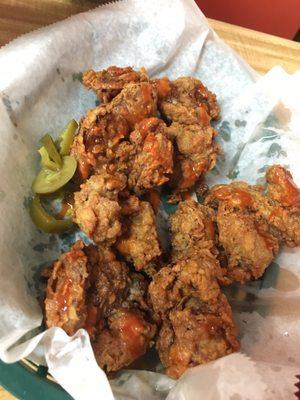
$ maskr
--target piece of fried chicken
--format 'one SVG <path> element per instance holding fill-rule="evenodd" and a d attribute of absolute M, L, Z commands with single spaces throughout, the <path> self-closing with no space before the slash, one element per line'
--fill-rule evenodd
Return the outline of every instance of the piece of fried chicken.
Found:
<path fill-rule="evenodd" d="M 300 245 L 300 191 L 295 184 L 289 171 L 279 165 L 273 165 L 267 169 L 266 174 L 267 187 L 265 193 L 261 187 L 248 185 L 244 182 L 234 182 L 228 185 L 217 185 L 211 189 L 205 201 L 205 203 L 217 208 L 219 204 L 224 203 L 236 209 L 241 209 L 253 212 L 258 218 L 262 218 L 269 226 L 270 231 L 284 244 L 290 247 L 294 247 Z"/>
<path fill-rule="evenodd" d="M 143 68 L 138 72 L 133 70 L 131 67 L 123 67 L 111 66 L 106 69 L 96 72 L 94 70 L 90 70 L 86 71 L 83 75 L 83 84 L 89 89 L 93 90 L 97 95 L 99 99 L 102 103 L 108 103 L 121 92 L 125 85 L 129 83 L 143 82 L 149 80 L 146 70 Z"/>
<path fill-rule="evenodd" d="M 155 333 L 155 326 L 146 321 L 142 313 L 137 309 L 128 310 L 128 309 L 119 308 L 114 310 L 109 316 L 102 331 L 96 338 L 93 347 L 96 359 L 101 368 L 108 372 L 117 371 L 131 364 L 137 359 L 144 354 L 149 347 Z"/>
<path fill-rule="evenodd" d="M 161 249 L 157 232 L 155 215 L 150 203 L 140 200 L 137 212 L 124 219 L 123 227 L 124 226 L 123 232 L 119 239 L 117 240 L 116 247 L 119 252 L 128 262 L 133 263 L 136 270 L 140 270 L 146 268 L 150 263 L 154 262 L 161 254 Z"/>
<path fill-rule="evenodd" d="M 239 346 L 233 321 L 230 307 L 225 297 L 221 292 L 216 280 L 215 259 L 208 250 L 199 250 L 196 259 L 188 259 L 179 261 L 175 264 L 162 268 L 155 276 L 149 287 L 149 295 L 157 319 L 161 325 L 156 345 L 161 360 L 166 369 L 166 373 L 173 378 L 179 378 L 187 368 L 208 362 L 238 350 Z"/>
<path fill-rule="evenodd" d="M 55 326 L 64 329 L 68 335 L 73 335 L 78 329 L 83 327 L 86 319 L 86 289 L 88 285 L 88 264 L 83 242 L 78 241 L 69 251 L 61 255 L 59 259 L 54 263 L 47 285 L 45 303 L 45 323 L 48 328 Z"/>
<path fill-rule="evenodd" d="M 126 186 L 126 176 L 120 173 L 109 174 L 105 169 L 101 169 L 97 174 L 93 175 L 84 183 L 80 187 L 80 191 L 74 194 L 74 202 L 73 219 L 84 233 L 96 243 L 102 243 L 111 244 L 115 242 L 118 236 L 120 236 L 122 231 L 121 212 L 121 207 L 119 203 L 119 192 L 123 190 Z"/>
<path fill-rule="evenodd" d="M 89 333 L 97 362 L 100 366 L 108 372 L 118 370 L 130 364 L 143 354 L 151 344 L 156 331 L 155 324 L 151 322 L 151 318 L 146 300 L 147 283 L 141 274 L 131 273 L 125 264 L 117 260 L 113 252 L 108 248 L 91 246 L 85 247 L 83 242 L 79 241 L 72 247 L 70 251 L 62 255 L 55 263 L 48 282 L 45 303 L 45 319 L 47 327 L 57 326 L 62 328 L 70 335 L 74 334 L 78 328 L 85 328 Z"/>
<path fill-rule="evenodd" d="M 277 254 L 279 249 L 279 244 L 277 238 L 272 234 L 266 221 L 257 214 L 255 210 L 255 204 L 261 203 L 260 208 L 268 207 L 268 202 L 261 192 L 259 188 L 250 186 L 243 182 L 234 182 L 228 185 L 219 185 L 212 188 L 205 200 L 205 204 L 214 207 L 217 213 L 218 243 L 219 249 L 223 256 L 224 265 L 223 266 L 226 272 L 222 283 L 227 284 L 234 282 L 239 282 L 244 283 L 252 279 L 256 279 L 262 276 L 266 269 Z"/>
<path fill-rule="evenodd" d="M 169 218 L 171 231 L 172 255 L 172 261 L 176 261 L 188 257 L 194 256 L 198 250 L 206 249 L 210 250 L 213 254 L 217 254 L 217 250 L 215 246 L 216 242 L 216 218 L 214 210 L 198 203 L 195 200 L 191 199 L 180 202 L 175 213 L 171 214 Z"/>
<path fill-rule="evenodd" d="M 188 125 L 181 123 L 173 122 L 169 129 L 170 135 L 174 140 L 176 144 L 176 159 L 173 178 L 170 183 L 171 186 L 176 188 L 177 192 L 185 191 L 193 187 L 205 173 L 213 168 L 216 164 L 217 157 L 220 153 L 220 149 L 214 140 L 217 135 L 217 131 L 209 125 L 203 126 L 199 124 Z"/>
<path fill-rule="evenodd" d="M 220 113 L 220 109 L 216 99 L 216 95 L 208 90 L 199 79 L 191 77 L 182 77 L 172 81 L 167 82 L 167 78 L 163 78 L 164 82 L 164 91 L 159 90 L 158 92 L 160 96 L 159 101 L 159 109 L 164 116 L 173 122 L 183 123 L 187 125 L 198 124 L 198 123 L 207 125 L 207 118 L 212 119 L 217 119 Z M 159 82 L 159 88 L 163 85 Z"/>
<path fill-rule="evenodd" d="M 212 188 L 205 200 L 205 204 L 217 209 L 217 223 L 219 235 L 218 239 L 219 247 L 227 259 L 225 269 L 227 269 L 226 276 L 224 283 L 230 283 L 236 281 L 243 282 L 261 277 L 268 266 L 278 253 L 280 244 L 284 244 L 290 247 L 300 245 L 300 223 L 299 190 L 293 182 L 290 173 L 280 166 L 276 165 L 269 168 L 266 173 L 267 185 L 267 190 L 265 194 L 261 187 L 251 186 L 243 182 L 234 182 L 228 185 L 218 185 Z"/>
<path fill-rule="evenodd" d="M 172 82 L 165 78 L 153 82 L 157 89 L 159 99 L 158 104 L 159 110 L 165 119 L 171 122 L 170 131 L 170 135 L 174 140 L 176 144 L 176 160 L 174 174 L 171 184 L 177 192 L 186 191 L 195 185 L 204 174 L 215 166 L 217 157 L 220 152 L 220 149 L 214 140 L 217 134 L 216 130 L 211 127 L 210 120 L 218 118 L 219 114 L 219 107 L 216 100 L 216 96 L 207 90 L 200 80 L 190 77 L 182 77 Z"/>
<path fill-rule="evenodd" d="M 261 218 L 268 224 L 270 232 L 282 243 L 290 247 L 300 246 L 300 191 L 295 184 L 289 171 L 279 165 L 273 165 L 267 169 L 266 174 L 267 188 L 265 194 L 260 186 L 251 186 L 243 182 L 234 182 L 229 185 L 218 185 L 212 188 L 206 199 L 205 203 L 217 208 L 219 204 L 224 203 L 236 209 L 243 210 L 254 213 L 257 219 Z"/>
<path fill-rule="evenodd" d="M 224 273 L 226 276 L 227 270 L 222 268 L 219 262 L 219 250 L 217 246 L 217 234 L 216 215 L 214 210 L 207 206 L 200 204 L 194 200 L 192 199 L 180 202 L 175 213 L 171 214 L 169 218 L 170 223 L 172 251 L 171 253 L 173 262 L 188 258 L 196 258 L 199 251 L 202 255 L 204 250 L 207 252 L 208 257 L 212 260 L 215 258 L 215 262 L 211 262 L 214 266 L 217 278 L 220 283 L 224 283 Z"/>
<path fill-rule="evenodd" d="M 136 125 L 135 130 L 129 135 L 129 141 L 123 141 L 117 149 L 115 157 L 116 169 L 125 173 L 128 179 L 127 186 L 137 194 L 141 194 L 147 190 L 159 187 L 168 181 L 173 171 L 173 146 L 171 141 L 168 137 L 168 130 L 166 125 L 161 119 L 152 117 L 143 120 Z"/>
<path fill-rule="evenodd" d="M 289 247 L 295 247 L 300 245 L 300 191 L 294 182 L 291 173 L 281 166 L 279 165 L 274 165 L 269 167 L 266 173 L 267 187 L 267 196 L 272 207 L 270 208 L 258 208 L 261 215 L 265 218 L 279 240 Z"/>
<path fill-rule="evenodd" d="M 219 236 L 219 244 L 224 251 L 227 260 L 226 265 L 226 273 L 223 279 L 223 284 L 229 284 L 233 282 L 239 282 L 244 283 L 253 279 L 257 279 L 262 276 L 266 269 L 271 263 L 278 253 L 279 249 L 278 239 L 271 233 L 268 224 L 263 220 L 244 210 L 233 210 L 225 204 L 219 206 L 217 214 L 217 221 Z"/>
<path fill-rule="evenodd" d="M 78 175 L 82 180 L 87 179 L 94 170 L 102 166 L 114 158 L 115 151 L 121 140 L 127 137 L 134 128 L 135 124 L 146 118 L 157 115 L 157 95 L 153 86 L 148 82 L 141 82 L 139 83 L 128 83 L 123 89 L 111 102 L 97 107 L 89 111 L 86 116 L 81 120 L 79 132 L 74 141 L 72 146 L 71 153 L 78 161 Z"/>

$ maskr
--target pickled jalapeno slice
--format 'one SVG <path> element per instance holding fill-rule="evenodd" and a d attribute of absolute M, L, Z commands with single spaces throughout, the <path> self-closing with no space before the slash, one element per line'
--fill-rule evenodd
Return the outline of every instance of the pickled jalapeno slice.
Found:
<path fill-rule="evenodd" d="M 54 171 L 58 170 L 60 168 L 58 164 L 51 160 L 47 151 L 43 145 L 38 151 L 41 157 L 41 164 L 42 168 L 50 169 Z"/>
<path fill-rule="evenodd" d="M 40 200 L 39 196 L 35 195 L 31 203 L 30 208 L 30 215 L 33 221 L 37 228 L 44 232 L 49 233 L 61 233 L 70 230 L 73 226 L 73 221 L 70 219 L 63 219 L 59 220 L 48 214 L 43 207 Z"/>
<path fill-rule="evenodd" d="M 62 159 L 57 149 L 53 140 L 49 134 L 46 134 L 41 140 L 41 142 L 45 148 L 51 160 L 57 164 L 60 168 L 62 165 Z"/>
<path fill-rule="evenodd" d="M 47 168 L 42 169 L 34 180 L 32 185 L 32 189 L 34 193 L 41 194 L 46 194 L 54 192 L 66 184 L 73 176 L 75 172 L 77 167 L 77 163 L 74 157 L 70 156 L 64 156 L 62 159 L 62 166 L 59 170 L 54 170 Z"/>
<path fill-rule="evenodd" d="M 63 156 L 69 155 L 72 143 L 73 143 L 75 135 L 76 129 L 77 131 L 78 126 L 77 122 L 75 120 L 71 120 L 66 126 L 60 135 L 59 142 L 60 151 L 60 155 Z"/>

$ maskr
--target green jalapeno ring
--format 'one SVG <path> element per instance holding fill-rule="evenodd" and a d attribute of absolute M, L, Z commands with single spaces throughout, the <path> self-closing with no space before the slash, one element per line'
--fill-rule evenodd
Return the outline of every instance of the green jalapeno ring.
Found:
<path fill-rule="evenodd" d="M 41 140 L 41 142 L 45 148 L 45 149 L 47 152 L 50 159 L 60 167 L 62 166 L 62 159 L 58 151 L 52 138 L 49 134 L 46 134 Z"/>
<path fill-rule="evenodd" d="M 59 170 L 54 170 L 47 168 L 42 169 L 36 177 L 33 182 L 32 187 L 33 192 L 39 194 L 45 194 L 52 193 L 56 191 L 67 183 L 72 178 L 75 173 L 77 166 L 77 162 L 74 157 L 70 156 L 64 156 L 62 160 L 62 166 Z"/>
<path fill-rule="evenodd" d="M 77 123 L 73 118 L 66 126 L 60 135 L 59 139 L 60 155 L 63 156 L 69 155 L 72 143 L 73 143 L 75 135 L 76 129 L 77 131 L 78 125 Z"/>
<path fill-rule="evenodd" d="M 35 195 L 31 203 L 30 208 L 30 216 L 37 228 L 44 232 L 49 233 L 61 233 L 70 230 L 74 225 L 72 219 L 63 219 L 59 220 L 48 214 L 43 207 L 40 200 L 39 196 Z"/>

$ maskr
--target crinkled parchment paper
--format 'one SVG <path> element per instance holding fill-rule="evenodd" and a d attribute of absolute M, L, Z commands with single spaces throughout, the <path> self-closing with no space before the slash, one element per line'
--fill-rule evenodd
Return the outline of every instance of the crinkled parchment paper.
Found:
<path fill-rule="evenodd" d="M 36 335 L 42 320 L 42 313 L 35 297 L 38 291 L 38 277 L 41 269 L 69 247 L 75 237 L 40 234 L 31 222 L 27 210 L 31 183 L 38 165 L 37 142 L 46 131 L 55 135 L 71 118 L 79 119 L 87 110 L 95 105 L 96 97 L 80 85 L 81 72 L 89 68 L 100 69 L 112 65 L 146 67 L 152 77 L 166 75 L 172 78 L 184 75 L 193 75 L 200 78 L 218 97 L 222 111 L 222 117 L 216 126 L 220 133 L 218 139 L 224 150 L 216 168 L 208 177 L 209 183 L 226 182 L 235 179 L 245 179 L 251 183 L 262 182 L 266 166 L 273 163 L 281 163 L 291 169 L 296 181 L 300 186 L 300 72 L 289 75 L 279 68 L 275 68 L 263 77 L 259 77 L 228 47 L 218 38 L 192 0 L 126 0 L 107 5 L 21 37 L 0 50 L 0 255 L 0 354 L 3 361 L 12 362 L 27 356 L 39 363 L 47 363 L 49 370 L 59 383 L 76 399 L 113 399 L 112 389 L 116 399 L 174 400 L 219 399 L 292 399 L 296 374 L 300 371 L 300 328 L 300 249 L 284 249 L 262 279 L 245 286 L 235 286 L 226 291 L 232 304 L 242 343 L 241 352 L 189 370 L 177 383 L 159 372 L 127 371 L 121 373 L 109 384 L 105 375 L 96 364 L 87 333 L 81 329 L 71 338 L 57 327 Z"/>

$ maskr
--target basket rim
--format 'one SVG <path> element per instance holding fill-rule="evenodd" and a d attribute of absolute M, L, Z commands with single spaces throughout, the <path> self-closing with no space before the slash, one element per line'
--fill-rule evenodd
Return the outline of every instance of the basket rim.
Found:
<path fill-rule="evenodd" d="M 53 381 L 44 376 L 40 375 L 37 370 L 26 361 L 21 361 L 11 364 L 7 364 L 0 360 L 0 385 L 18 399 L 21 400 L 71 400 L 72 398 L 63 388 Z"/>

